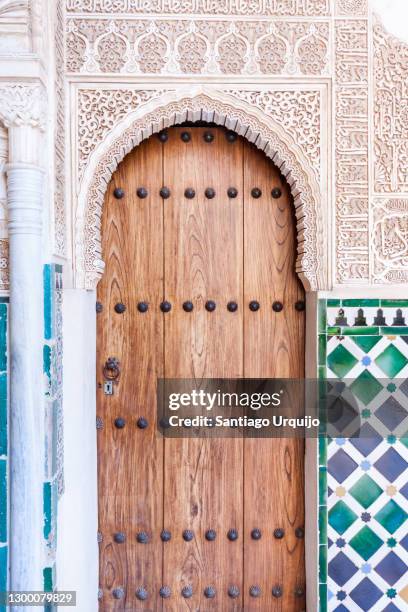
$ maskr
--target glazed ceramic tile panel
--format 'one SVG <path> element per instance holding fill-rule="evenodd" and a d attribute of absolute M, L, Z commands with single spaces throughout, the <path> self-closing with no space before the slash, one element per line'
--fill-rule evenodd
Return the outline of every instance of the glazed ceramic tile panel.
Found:
<path fill-rule="evenodd" d="M 408 435 L 407 417 L 408 391 L 408 301 L 396 300 L 320 300 L 319 319 L 319 376 L 354 380 L 351 385 L 360 405 L 364 429 L 372 426 L 367 422 L 378 422 L 388 428 L 389 434 L 385 439 L 374 431 L 367 431 L 364 438 L 320 440 L 320 609 L 339 612 L 367 610 L 392 612 L 406 610 L 408 605 Z"/>
<path fill-rule="evenodd" d="M 55 563 L 57 532 L 56 533 L 58 499 L 64 489 L 63 470 L 63 429 L 62 396 L 62 266 L 55 264 L 46 264 L 44 268 L 44 328 L 43 367 L 45 391 L 45 458 L 43 494 L 44 521 L 43 532 L 45 543 L 44 590 L 51 591 L 55 589 Z"/>

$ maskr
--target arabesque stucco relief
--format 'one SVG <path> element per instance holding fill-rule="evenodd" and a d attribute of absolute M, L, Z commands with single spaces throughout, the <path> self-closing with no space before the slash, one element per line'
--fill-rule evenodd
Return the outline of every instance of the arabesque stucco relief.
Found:
<path fill-rule="evenodd" d="M 375 195 L 385 193 L 402 194 L 407 191 L 408 174 L 404 171 L 408 142 L 403 101 L 406 97 L 407 45 L 394 39 L 369 15 L 367 0 L 260 0 L 252 2 L 229 0 L 218 2 L 190 0 L 181 3 L 164 0 L 141 2 L 134 0 L 66 0 L 66 69 L 68 77 L 76 82 L 98 80 L 91 88 L 80 87 L 76 98 L 81 118 L 78 122 L 76 168 L 79 181 L 98 162 L 93 153 L 123 119 L 163 92 L 162 77 L 166 76 L 167 85 L 174 79 L 173 89 L 176 94 L 183 86 L 175 81 L 181 76 L 209 84 L 221 79 L 224 87 L 218 89 L 248 103 L 255 109 L 278 120 L 288 131 L 306 156 L 320 187 L 320 204 L 329 209 L 325 222 L 332 218 L 336 227 L 327 229 L 326 282 L 321 288 L 329 288 L 334 284 L 350 285 L 401 282 L 403 278 L 391 259 L 380 274 L 376 261 L 385 259 L 374 236 Z M 149 84 L 132 88 L 118 86 L 121 78 Z M 247 87 L 239 80 L 249 77 L 253 86 Z M 371 95 L 374 100 L 374 116 L 369 112 Z M 370 58 L 373 54 L 375 63 L 371 71 Z M 266 76 L 273 87 L 264 86 Z M 375 141 L 370 150 L 371 132 Z M 380 108 L 378 101 L 384 98 L 385 103 Z M 95 251 L 93 261 L 99 260 Z"/>

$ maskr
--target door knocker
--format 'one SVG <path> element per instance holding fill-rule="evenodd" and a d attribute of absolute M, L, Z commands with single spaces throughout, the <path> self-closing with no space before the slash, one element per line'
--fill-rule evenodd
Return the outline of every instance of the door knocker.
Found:
<path fill-rule="evenodd" d="M 109 357 L 105 364 L 103 368 L 103 375 L 105 380 L 117 382 L 119 378 L 120 374 L 120 363 L 117 358 L 113 357 Z"/>

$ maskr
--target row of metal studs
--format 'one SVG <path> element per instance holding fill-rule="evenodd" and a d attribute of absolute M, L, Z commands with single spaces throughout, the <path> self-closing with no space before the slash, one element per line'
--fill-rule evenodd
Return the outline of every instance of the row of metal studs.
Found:
<path fill-rule="evenodd" d="M 232 143 L 236 141 L 238 136 L 235 132 L 231 131 L 226 131 L 225 136 L 228 142 Z M 203 134 L 203 139 L 206 143 L 210 143 L 214 141 L 215 137 L 213 132 L 208 131 Z M 191 135 L 188 131 L 183 131 L 180 135 L 180 139 L 185 143 L 191 142 Z M 169 138 L 168 131 L 163 131 L 158 134 L 158 139 L 163 143 L 167 142 Z"/>
<path fill-rule="evenodd" d="M 139 587 L 135 593 L 137 599 L 144 601 L 149 598 L 149 593 L 145 587 Z M 238 598 L 240 595 L 240 591 L 239 587 L 235 585 L 232 585 L 228 588 L 227 593 L 230 598 Z M 182 597 L 186 598 L 190 598 L 194 595 L 193 586 L 186 586 L 182 588 L 181 593 Z M 256 585 L 252 585 L 249 589 L 249 593 L 251 597 L 260 597 L 262 593 L 261 588 Z M 205 597 L 211 599 L 216 596 L 216 588 L 209 586 L 204 589 L 203 593 Z M 278 598 L 282 597 L 283 593 L 283 588 L 279 585 L 273 586 L 271 592 L 273 597 Z M 167 598 L 171 596 L 171 588 L 167 586 L 162 586 L 159 591 L 159 595 L 163 598 Z M 122 599 L 125 595 L 125 590 L 119 587 L 113 590 L 112 594 L 115 599 Z M 294 595 L 301 598 L 304 594 L 304 590 L 301 586 L 294 588 Z M 100 589 L 99 598 L 103 598 L 103 593 Z"/>
<path fill-rule="evenodd" d="M 171 302 L 163 301 L 160 305 L 160 310 L 165 313 L 169 312 L 172 308 Z M 144 313 L 148 311 L 149 307 L 148 303 L 144 302 L 139 302 L 136 307 L 140 313 Z M 192 312 L 194 308 L 194 304 L 190 301 L 185 301 L 182 305 L 184 312 Z M 238 306 L 237 302 L 231 301 L 227 303 L 227 310 L 232 313 L 238 311 Z M 215 311 L 216 307 L 216 303 L 212 300 L 208 300 L 205 304 L 205 309 L 209 312 Z M 126 310 L 126 305 L 122 303 L 117 303 L 114 307 L 115 312 L 122 315 Z M 272 303 L 272 310 L 275 312 L 280 312 L 283 310 L 283 306 L 282 302 L 276 301 Z M 250 311 L 255 312 L 260 309 L 260 303 L 256 301 L 251 301 L 248 305 Z M 305 301 L 299 300 L 294 305 L 295 309 L 300 312 L 305 310 Z M 102 312 L 104 306 L 99 302 L 96 303 L 96 312 Z"/>
<path fill-rule="evenodd" d="M 150 539 L 149 535 L 144 531 L 137 533 L 136 540 L 138 543 L 145 544 L 149 543 Z M 114 541 L 119 544 L 125 543 L 126 539 L 125 533 L 121 532 L 115 532 L 113 536 Z M 226 535 L 231 542 L 238 540 L 239 535 L 237 529 L 229 529 Z M 182 537 L 186 542 L 190 542 L 194 539 L 195 535 L 192 530 L 184 530 L 182 533 Z M 210 542 L 215 541 L 217 533 L 214 529 L 210 529 L 205 532 L 205 539 Z M 262 537 L 262 532 L 258 527 L 251 530 L 251 538 L 256 541 L 260 540 Z M 279 540 L 285 537 L 285 530 L 282 528 L 276 528 L 273 533 L 274 538 Z M 172 536 L 171 532 L 167 530 L 163 530 L 160 535 L 161 540 L 164 542 L 168 542 L 171 540 Z M 295 528 L 295 535 L 298 539 L 302 539 L 304 536 L 304 531 L 302 527 Z M 99 543 L 102 542 L 102 534 L 98 533 L 98 539 Z"/>
<path fill-rule="evenodd" d="M 167 187 L 162 187 L 159 191 L 160 198 L 167 199 L 171 196 L 171 190 Z M 139 187 L 136 191 L 136 195 L 141 199 L 145 199 L 149 194 L 148 190 L 143 187 Z M 188 199 L 193 199 L 196 194 L 195 190 L 191 187 L 187 187 L 184 192 L 184 196 Z M 204 192 L 207 199 L 212 199 L 215 197 L 216 193 L 215 189 L 211 187 L 207 187 Z M 113 194 L 116 199 L 122 199 L 125 195 L 125 191 L 121 188 L 114 188 Z M 238 196 L 238 190 L 234 187 L 229 187 L 227 190 L 227 194 L 229 198 L 233 199 Z M 251 196 L 256 199 L 260 198 L 262 195 L 262 190 L 255 186 L 251 191 Z M 280 188 L 276 187 L 271 190 L 271 196 L 275 199 L 282 197 L 282 192 Z"/>

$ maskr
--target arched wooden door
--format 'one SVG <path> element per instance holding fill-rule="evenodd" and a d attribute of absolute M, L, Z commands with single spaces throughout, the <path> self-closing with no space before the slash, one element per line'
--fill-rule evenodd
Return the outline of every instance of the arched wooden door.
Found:
<path fill-rule="evenodd" d="M 229 377 L 304 377 L 304 312 L 294 307 L 305 296 L 295 272 L 295 220 L 290 191 L 276 167 L 253 145 L 220 127 L 171 127 L 162 138 L 155 135 L 131 152 L 114 174 L 107 191 L 102 222 L 103 255 L 107 267 L 98 288 L 97 343 L 97 380 L 99 517 L 101 610 L 232 611 L 299 611 L 305 608 L 304 540 L 304 443 L 299 439 L 161 439 L 156 430 L 156 382 L 158 377 L 178 378 Z M 112 396 L 105 393 L 103 367 L 110 356 L 120 361 L 120 377 Z M 171 304 L 170 312 L 162 312 L 160 306 L 164 300 Z M 182 309 L 185 301 L 194 303 L 191 313 Z M 206 301 L 216 302 L 215 311 L 206 310 Z M 226 307 L 231 300 L 239 306 L 233 313 Z M 283 310 L 272 309 L 273 302 L 281 302 Z M 255 300 L 261 306 L 256 310 L 248 305 Z"/>

